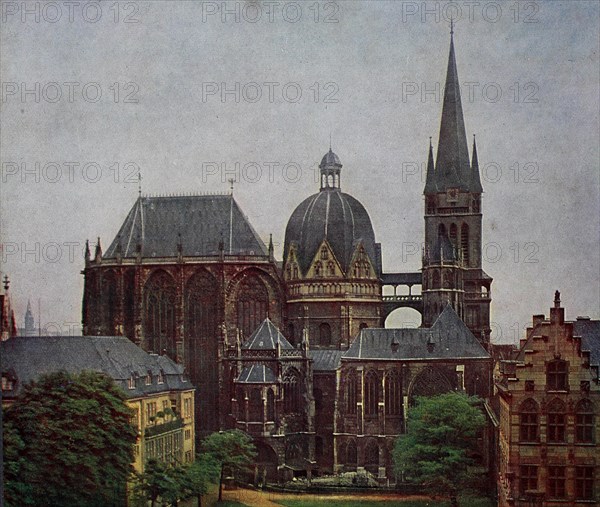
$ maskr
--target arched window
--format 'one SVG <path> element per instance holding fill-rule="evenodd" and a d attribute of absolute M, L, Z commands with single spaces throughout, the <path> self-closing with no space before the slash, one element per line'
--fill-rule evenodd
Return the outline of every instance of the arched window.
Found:
<path fill-rule="evenodd" d="M 261 393 L 258 388 L 253 388 L 250 394 L 249 403 L 249 420 L 253 422 L 263 422 L 263 406 Z"/>
<path fill-rule="evenodd" d="M 520 442 L 537 442 L 539 437 L 538 427 L 539 423 L 538 404 L 532 399 L 527 399 L 520 405 Z"/>
<path fill-rule="evenodd" d="M 449 236 L 453 246 L 456 248 L 457 244 L 457 227 L 455 223 L 451 223 L 449 231 L 450 231 L 450 236 Z"/>
<path fill-rule="evenodd" d="M 322 410 L 323 406 L 323 394 L 322 390 L 318 388 L 314 388 L 313 392 L 313 396 L 315 401 L 315 409 L 318 413 Z"/>
<path fill-rule="evenodd" d="M 583 399 L 577 404 L 576 408 L 575 427 L 576 425 L 575 437 L 576 443 L 593 443 L 594 439 L 594 410 L 591 401 L 587 399 Z"/>
<path fill-rule="evenodd" d="M 378 415 L 379 389 L 379 379 L 377 373 L 371 369 L 365 376 L 364 385 L 364 400 L 365 414 L 372 417 Z"/>
<path fill-rule="evenodd" d="M 446 228 L 444 224 L 442 223 L 440 223 L 438 227 L 438 236 L 445 236 L 446 234 Z"/>
<path fill-rule="evenodd" d="M 273 391 L 270 387 L 267 391 L 267 421 L 274 421 L 275 419 L 275 396 Z"/>
<path fill-rule="evenodd" d="M 347 375 L 346 380 L 346 414 L 356 414 L 357 396 L 357 378 L 352 372 Z"/>
<path fill-rule="evenodd" d="M 323 246 L 321 249 L 320 254 L 320 258 L 323 260 L 327 260 L 328 258 L 328 251 L 327 247 Z"/>
<path fill-rule="evenodd" d="M 264 284 L 258 276 L 253 275 L 240 282 L 237 294 L 237 325 L 242 334 L 243 339 L 247 339 L 258 327 L 263 320 L 267 317 L 268 309 L 268 293 Z"/>
<path fill-rule="evenodd" d="M 385 381 L 385 407 L 386 415 L 397 416 L 401 414 L 402 402 L 402 397 L 400 376 L 397 370 L 392 370 L 386 374 Z"/>
<path fill-rule="evenodd" d="M 204 270 L 198 270 L 186 283 L 184 296 L 185 304 L 185 332 L 184 349 L 185 367 L 192 381 L 200 385 L 197 408 L 199 415 L 199 423 L 206 427 L 214 428 L 218 425 L 216 408 L 218 404 L 218 356 L 216 334 L 217 336 L 217 291 L 216 282 L 212 275 Z"/>
<path fill-rule="evenodd" d="M 548 442 L 560 443 L 565 441 L 566 417 L 566 406 L 560 399 L 555 399 L 548 405 L 547 418 L 547 438 Z"/>
<path fill-rule="evenodd" d="M 372 473 L 377 473 L 379 464 L 379 447 L 375 441 L 371 440 L 367 445 L 365 449 L 365 469 Z"/>
<path fill-rule="evenodd" d="M 144 331 L 150 352 L 160 354 L 165 350 L 170 357 L 176 358 L 175 341 L 175 305 L 176 293 L 174 281 L 170 275 L 163 271 L 158 271 L 151 276 L 145 286 L 145 320 Z"/>
<path fill-rule="evenodd" d="M 319 344 L 322 346 L 331 346 L 331 326 L 327 323 L 321 323 L 319 327 Z"/>
<path fill-rule="evenodd" d="M 354 278 L 360 278 L 360 265 L 359 263 L 355 263 L 353 269 L 353 274 Z"/>
<path fill-rule="evenodd" d="M 101 305 L 103 318 L 102 327 L 102 332 L 108 335 L 114 335 L 115 333 L 117 323 L 116 321 L 117 299 L 117 282 L 115 274 L 113 271 L 109 271 L 104 274 L 101 280 L 102 285 L 101 290 Z"/>
<path fill-rule="evenodd" d="M 297 279 L 299 277 L 299 273 L 298 266 L 294 265 L 293 268 L 293 279 Z"/>
<path fill-rule="evenodd" d="M 464 264 L 468 266 L 470 262 L 469 241 L 469 226 L 464 222 L 461 227 L 461 244 L 462 256 Z"/>
<path fill-rule="evenodd" d="M 356 443 L 353 439 L 348 442 L 347 448 L 346 465 L 349 470 L 356 470 L 358 456 Z"/>
<path fill-rule="evenodd" d="M 434 270 L 432 276 L 432 287 L 433 289 L 437 289 L 440 288 L 440 273 L 436 270 Z"/>
<path fill-rule="evenodd" d="M 329 261 L 327 265 L 327 275 L 330 276 L 335 276 L 335 266 L 334 262 L 330 261 Z"/>
<path fill-rule="evenodd" d="M 287 414 L 299 412 L 300 404 L 300 395 L 299 374 L 295 369 L 291 368 L 286 373 L 283 379 L 284 401 L 284 408 Z"/>
<path fill-rule="evenodd" d="M 568 365 L 566 361 L 558 359 L 548 362 L 546 372 L 546 384 L 547 390 L 554 391 L 563 391 L 568 390 Z"/>
<path fill-rule="evenodd" d="M 314 268 L 315 277 L 319 277 L 323 276 L 323 266 L 321 262 L 319 261 L 315 263 L 315 270 Z"/>
<path fill-rule="evenodd" d="M 347 461 L 347 445 L 345 442 L 341 442 L 338 447 L 338 451 L 337 460 L 339 464 L 345 464 Z"/>

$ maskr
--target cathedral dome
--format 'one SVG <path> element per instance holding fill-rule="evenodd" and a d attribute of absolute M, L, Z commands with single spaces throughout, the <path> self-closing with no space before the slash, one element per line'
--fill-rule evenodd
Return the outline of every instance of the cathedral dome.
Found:
<path fill-rule="evenodd" d="M 341 162 L 339 158 L 330 148 L 328 152 L 324 155 L 322 159 L 319 167 L 322 168 L 326 166 L 331 165 L 342 167 L 342 166 Z"/>

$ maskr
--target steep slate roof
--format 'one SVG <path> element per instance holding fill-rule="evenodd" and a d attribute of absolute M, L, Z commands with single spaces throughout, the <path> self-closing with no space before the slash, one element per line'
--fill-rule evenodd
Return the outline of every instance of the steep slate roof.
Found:
<path fill-rule="evenodd" d="M 293 212 L 288 222 L 285 235 L 284 258 L 287 258 L 292 241 L 298 245 L 298 261 L 302 272 L 306 273 L 323 240 L 327 239 L 336 257 L 346 273 L 358 241 L 362 242 L 374 268 L 379 269 L 376 255 L 375 236 L 370 218 L 364 206 L 355 198 L 336 189 L 325 189 L 303 200 Z"/>
<path fill-rule="evenodd" d="M 178 256 L 177 245 L 181 240 L 183 256 L 194 256 L 215 255 L 219 253 L 219 243 L 223 241 L 225 254 L 243 254 L 268 255 L 266 247 L 243 213 L 232 195 L 198 195 L 186 196 L 139 197 L 127 216 L 117 235 L 105 253 L 104 258 L 115 258 L 117 251 L 117 246 L 120 242 L 123 257 L 134 257 L 136 253 L 136 246 L 138 242 L 142 245 L 142 255 L 146 257 L 174 257 Z"/>
<path fill-rule="evenodd" d="M 590 352 L 590 364 L 599 368 L 600 366 L 600 320 L 594 320 L 578 318 L 577 320 L 573 322 L 574 332 L 574 336 L 581 336 L 581 349 Z"/>
<path fill-rule="evenodd" d="M 95 336 L 62 336 L 34 337 L 16 337 L 0 343 L 2 373 L 9 372 L 17 377 L 17 388 L 12 392 L 16 397 L 22 385 L 37 379 L 43 374 L 61 371 L 72 373 L 78 373 L 85 370 L 105 373 L 120 385 L 129 399 L 149 394 L 171 390 L 186 390 L 194 388 L 189 382 L 182 380 L 183 368 L 166 356 L 160 356 L 147 353 L 125 337 Z M 135 389 L 128 389 L 128 381 L 133 373 L 138 378 Z M 145 385 L 145 378 L 149 371 L 152 375 L 152 385 Z M 162 369 L 164 376 L 164 384 L 158 384 L 157 378 Z"/>
<path fill-rule="evenodd" d="M 262 364 L 254 365 L 244 367 L 237 380 L 238 383 L 276 383 L 276 377 L 273 371 L 268 367 Z"/>
<path fill-rule="evenodd" d="M 453 359 L 489 359 L 490 355 L 479 342 L 458 316 L 451 306 L 447 305 L 431 328 L 415 328 L 393 329 L 365 328 L 353 342 L 348 350 L 343 354 L 342 359 L 378 360 L 412 360 Z M 398 346 L 396 353 L 392 349 L 393 344 Z M 427 349 L 433 344 L 431 352 Z"/>
<path fill-rule="evenodd" d="M 289 350 L 294 348 L 273 323 L 267 317 L 242 346 L 242 349 L 247 350 L 276 350 L 278 341 L 282 350 Z"/>
<path fill-rule="evenodd" d="M 313 361 L 313 371 L 333 371 L 339 368 L 343 351 L 337 350 L 318 350 L 314 349 L 309 351 L 309 356 Z"/>

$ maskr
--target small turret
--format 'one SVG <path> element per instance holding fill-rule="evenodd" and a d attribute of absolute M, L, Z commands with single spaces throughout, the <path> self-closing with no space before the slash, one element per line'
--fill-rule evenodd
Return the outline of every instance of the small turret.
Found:
<path fill-rule="evenodd" d="M 101 262 L 102 258 L 102 250 L 101 246 L 100 237 L 98 237 L 97 242 L 95 249 L 95 251 L 94 262 L 98 263 Z"/>

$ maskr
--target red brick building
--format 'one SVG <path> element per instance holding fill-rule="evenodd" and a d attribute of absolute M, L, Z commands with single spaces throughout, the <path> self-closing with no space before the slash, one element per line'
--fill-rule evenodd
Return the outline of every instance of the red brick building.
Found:
<path fill-rule="evenodd" d="M 557 290 L 549 320 L 543 315 L 535 315 L 515 358 L 501 362 L 500 379 L 497 384 L 500 406 L 499 463 L 499 506 L 537 505 L 542 506 L 557 506 L 596 505 L 600 497 L 600 427 L 598 423 L 600 404 L 599 370 L 600 362 L 600 322 L 581 317 L 573 322 L 565 321 L 564 309 L 560 305 L 560 296 Z"/>

